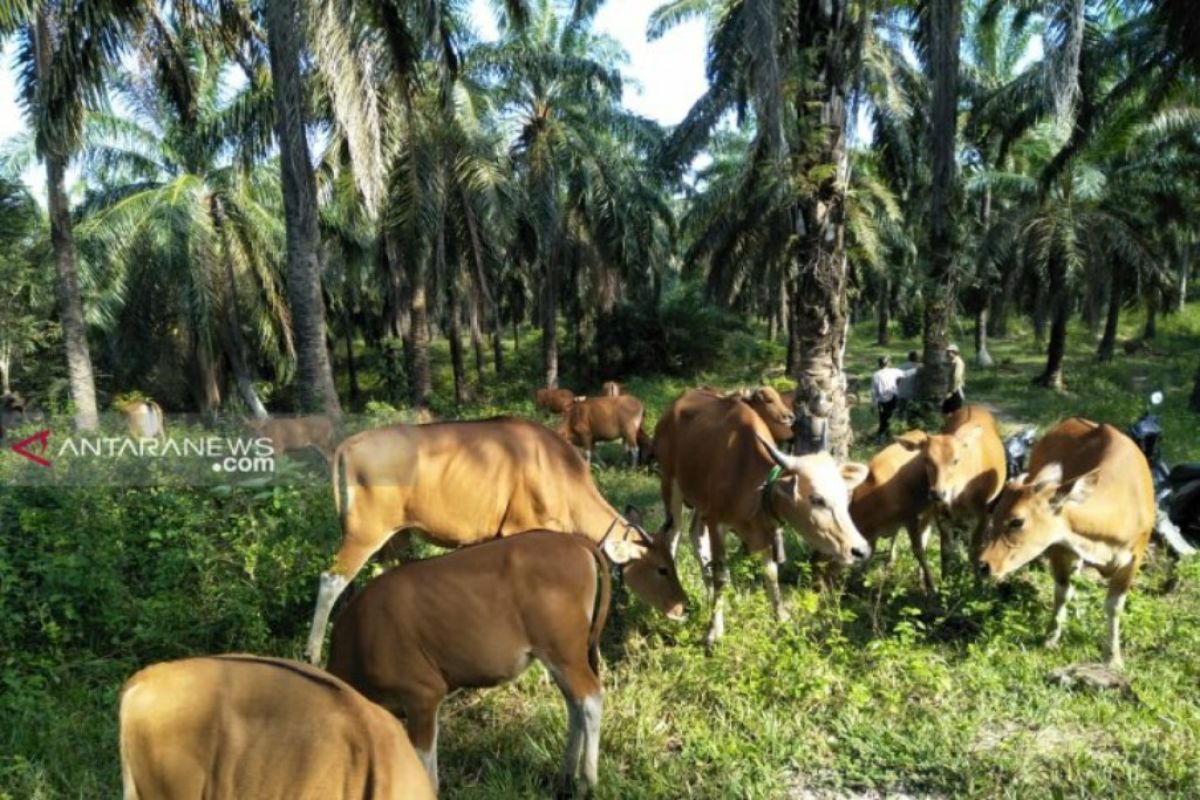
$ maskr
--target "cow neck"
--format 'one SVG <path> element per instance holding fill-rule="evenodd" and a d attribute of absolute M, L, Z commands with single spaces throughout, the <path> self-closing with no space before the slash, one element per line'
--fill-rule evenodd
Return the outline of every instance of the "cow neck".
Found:
<path fill-rule="evenodd" d="M 774 520 L 779 524 L 783 526 L 784 522 L 775 511 L 772 496 L 774 487 L 783 473 L 783 468 L 776 464 L 772 466 L 770 471 L 761 489 L 761 504 L 764 511 Z"/>

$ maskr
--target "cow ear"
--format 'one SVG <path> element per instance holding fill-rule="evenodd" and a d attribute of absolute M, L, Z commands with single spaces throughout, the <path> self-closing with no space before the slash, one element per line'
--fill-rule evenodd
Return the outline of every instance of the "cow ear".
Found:
<path fill-rule="evenodd" d="M 1032 481 L 1033 488 L 1036 493 L 1041 494 L 1057 489 L 1062 480 L 1063 472 L 1061 464 L 1057 462 L 1053 462 L 1046 465 L 1035 475 Z"/>
<path fill-rule="evenodd" d="M 610 537 L 603 543 L 603 551 L 607 558 L 614 564 L 620 566 L 638 558 L 642 555 L 639 550 L 642 546 L 638 543 L 629 539 Z"/>
<path fill-rule="evenodd" d="M 867 478 L 869 473 L 869 469 L 867 465 L 855 462 L 850 462 L 841 466 L 841 475 L 847 486 L 847 490 L 851 492 Z"/>
<path fill-rule="evenodd" d="M 1099 470 L 1094 470 L 1073 480 L 1060 483 L 1050 501 L 1051 508 L 1056 514 L 1061 512 L 1067 505 L 1077 505 L 1086 501 L 1093 493 L 1097 484 L 1099 476 Z"/>

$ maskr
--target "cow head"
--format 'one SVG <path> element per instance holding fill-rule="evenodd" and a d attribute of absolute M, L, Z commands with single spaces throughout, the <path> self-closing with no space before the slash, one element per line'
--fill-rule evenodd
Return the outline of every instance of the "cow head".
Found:
<path fill-rule="evenodd" d="M 950 434 L 939 434 L 926 437 L 916 445 L 914 440 L 898 440 L 907 448 L 919 447 L 924 455 L 930 501 L 943 508 L 951 507 L 956 500 L 978 476 L 976 466 L 980 461 L 969 457 L 982 446 L 984 431 L 983 425 L 970 425 Z"/>
<path fill-rule="evenodd" d="M 851 520 L 848 507 L 852 490 L 865 480 L 869 472 L 867 465 L 850 462 L 839 467 L 831 456 L 826 453 L 798 457 L 786 455 L 760 435 L 758 440 L 784 472 L 771 490 L 771 500 L 775 514 L 794 528 L 816 550 L 843 563 L 850 564 L 868 559 L 872 549 Z"/>
<path fill-rule="evenodd" d="M 748 395 L 745 400 L 765 423 L 776 441 L 790 440 L 794 434 L 793 427 L 795 420 L 795 416 L 793 408 L 785 402 L 777 390 L 768 386 L 763 386 Z"/>
<path fill-rule="evenodd" d="M 1093 494 L 1098 477 L 1098 471 L 1093 471 L 1070 480 L 1063 480 L 1062 466 L 1056 462 L 1042 468 L 1031 481 L 1026 475 L 1009 482 L 999 497 L 989 522 L 978 564 L 981 576 L 1000 580 L 1035 558 L 1052 545 L 1065 539 L 1071 530 L 1063 513 L 1071 507 L 1083 503 Z"/>
<path fill-rule="evenodd" d="M 677 621 L 684 620 L 687 600 L 686 594 L 679 580 L 674 561 L 664 536 L 648 534 L 638 523 L 631 520 L 630 525 L 624 532 L 613 531 L 611 536 L 606 536 L 601 546 L 606 557 L 621 569 L 624 580 L 635 594 L 645 602 L 662 612 L 670 619 Z"/>

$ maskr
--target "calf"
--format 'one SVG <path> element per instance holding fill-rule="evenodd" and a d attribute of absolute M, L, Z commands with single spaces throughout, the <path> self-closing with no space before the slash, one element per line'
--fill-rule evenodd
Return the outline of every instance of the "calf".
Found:
<path fill-rule="evenodd" d="M 272 443 L 274 456 L 279 456 L 286 452 L 295 451 L 310 447 L 317 449 L 327 460 L 332 457 L 333 449 L 334 427 L 332 420 L 326 415 L 314 415 L 289 418 L 247 419 L 246 426 L 259 437 L 269 439 Z"/>
<path fill-rule="evenodd" d="M 302 797 L 329 800 L 432 800 L 435 794 L 402 726 L 386 710 L 369 702 L 344 682 L 316 668 L 290 661 L 244 655 L 226 655 L 160 663 L 142 670 L 127 681 L 121 693 L 119 719 L 122 778 L 126 800 L 173 800 L 177 798 L 253 798 L 257 800 L 289 800 Z"/>
<path fill-rule="evenodd" d="M 1119 668 L 1122 662 L 1118 622 L 1128 592 L 1144 554 L 1155 523 L 1156 509 L 1152 476 L 1144 455 L 1132 440 L 1113 427 L 1073 417 L 1056 426 L 1035 445 L 1030 456 L 1030 473 L 1008 482 L 992 514 L 978 563 L 979 574 L 1000 581 L 1044 552 L 1048 554 L 1055 585 L 1054 619 L 1045 645 L 1058 646 L 1073 590 L 1071 576 L 1084 565 L 1096 568 L 1109 581 L 1105 607 L 1108 631 L 1103 650 L 1110 665 Z"/>
<path fill-rule="evenodd" d="M 1006 475 L 1006 461 L 1004 448 L 993 415 L 982 406 L 970 405 L 949 414 L 940 434 L 928 436 L 919 442 L 903 439 L 897 441 L 907 448 L 919 450 L 923 456 L 931 501 L 938 520 L 943 576 L 947 574 L 951 552 L 953 548 L 952 527 L 964 525 L 970 529 L 971 559 L 978 554 L 982 535 L 988 521 L 990 506 L 1003 488 Z"/>
<path fill-rule="evenodd" d="M 636 397 L 626 394 L 577 399 L 563 414 L 557 432 L 570 443 L 583 449 L 586 458 L 590 463 L 595 443 L 620 439 L 633 466 L 637 466 L 640 449 L 644 447 L 649 452 L 649 440 L 642 426 L 644 415 L 644 406 Z"/>
<path fill-rule="evenodd" d="M 134 400 L 119 406 L 118 410 L 125 415 L 130 435 L 135 438 L 165 438 L 165 422 L 162 409 L 157 403 L 151 400 Z"/>
<path fill-rule="evenodd" d="M 588 788 L 597 786 L 602 693 L 599 675 L 599 640 L 608 611 L 610 595 L 609 568 L 598 547 L 587 538 L 546 531 L 532 531 L 391 569 L 371 583 L 346 606 L 333 628 L 329 670 L 407 720 L 410 735 L 436 789 L 437 783 L 437 710 L 445 695 L 461 687 L 486 687 L 502 684 L 520 675 L 535 657 L 546 666 L 566 700 L 569 732 L 559 786 L 570 789 L 581 767 Z"/>
<path fill-rule="evenodd" d="M 867 478 L 854 489 L 850 505 L 850 515 L 859 531 L 873 547 L 879 539 L 896 536 L 901 528 L 906 530 L 920 567 L 926 592 L 932 594 L 936 590 L 926 551 L 932 515 L 928 478 L 921 448 L 927 436 L 923 431 L 909 431 L 881 451 L 869 461 Z"/>
<path fill-rule="evenodd" d="M 575 401 L 575 396 L 570 390 L 561 388 L 541 388 L 535 392 L 535 406 L 553 414 L 563 414 Z"/>

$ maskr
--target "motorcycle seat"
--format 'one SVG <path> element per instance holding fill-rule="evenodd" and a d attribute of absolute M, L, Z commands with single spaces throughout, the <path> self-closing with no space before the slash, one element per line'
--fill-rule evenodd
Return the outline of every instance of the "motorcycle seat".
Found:
<path fill-rule="evenodd" d="M 1178 486 L 1183 483 L 1195 480 L 1200 479 L 1200 463 L 1186 463 L 1177 465 L 1170 470 L 1169 477 L 1170 484 Z"/>

